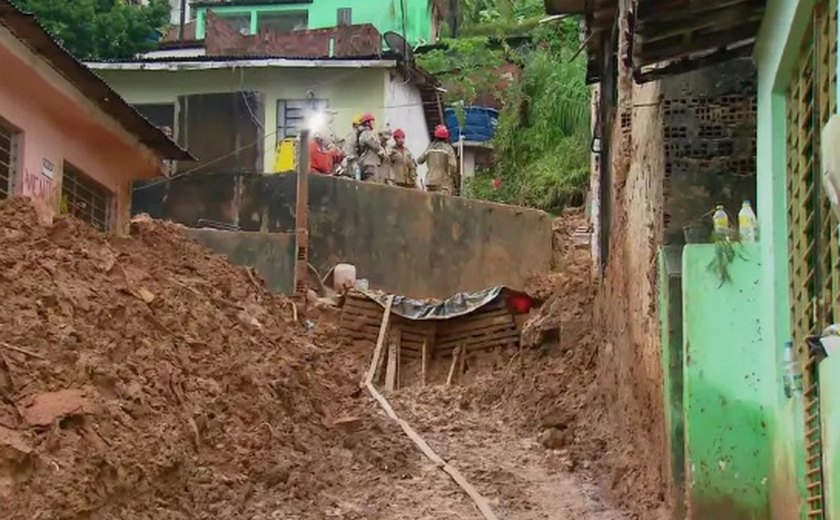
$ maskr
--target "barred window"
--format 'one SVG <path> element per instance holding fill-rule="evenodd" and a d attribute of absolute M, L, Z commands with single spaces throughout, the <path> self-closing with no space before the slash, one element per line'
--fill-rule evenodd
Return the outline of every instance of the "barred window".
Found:
<path fill-rule="evenodd" d="M 65 162 L 63 170 L 61 207 L 62 213 L 68 213 L 102 231 L 106 231 L 110 228 L 111 208 L 113 200 L 113 194 L 105 188 L 72 165 Z"/>

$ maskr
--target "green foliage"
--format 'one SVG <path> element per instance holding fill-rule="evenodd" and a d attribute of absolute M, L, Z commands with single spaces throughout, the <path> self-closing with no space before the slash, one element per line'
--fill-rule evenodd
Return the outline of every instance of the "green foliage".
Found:
<path fill-rule="evenodd" d="M 581 203 L 587 184 L 590 160 L 590 134 L 589 123 L 590 91 L 585 82 L 585 58 L 581 56 L 572 61 L 571 57 L 580 41 L 577 20 L 567 19 L 558 24 L 539 26 L 531 32 L 531 44 L 517 50 L 487 37 L 466 37 L 447 41 L 448 49 L 435 51 L 419 58 L 421 66 L 438 75 L 449 88 L 446 101 L 455 106 L 471 104 L 479 93 L 490 93 L 501 102 L 500 120 L 493 143 L 497 161 L 489 171 L 480 172 L 466 189 L 472 196 L 493 201 L 538 207 L 547 211 L 558 212 L 570 202 Z M 508 11 L 527 14 L 536 4 L 531 0 L 486 3 L 478 12 L 479 20 L 495 15 L 487 10 L 487 5 L 507 5 L 523 11 Z M 500 81 L 498 67 L 507 62 L 517 63 L 522 71 L 522 80 L 510 85 Z M 496 28 L 527 24 L 529 19 L 524 15 L 519 19 L 501 17 Z M 493 187 L 494 178 L 501 180 L 501 187 Z M 466 5 L 477 9 L 480 0 Z M 465 33 L 472 27 L 465 22 Z"/>
<path fill-rule="evenodd" d="M 478 93 L 494 90 L 499 79 L 495 70 L 506 62 L 504 49 L 492 48 L 487 37 L 472 37 L 466 38 L 444 40 L 445 49 L 437 49 L 418 57 L 418 63 L 426 70 L 438 76 L 450 88 L 445 97 L 445 102 L 470 104 Z"/>
<path fill-rule="evenodd" d="M 147 6 L 134 5 L 124 0 L 13 0 L 21 9 L 33 13 L 45 29 L 49 32 L 70 52 L 80 59 L 88 60 L 132 58 L 135 54 L 149 50 L 154 46 L 155 32 L 166 26 L 170 8 L 167 0 L 151 0 Z"/>

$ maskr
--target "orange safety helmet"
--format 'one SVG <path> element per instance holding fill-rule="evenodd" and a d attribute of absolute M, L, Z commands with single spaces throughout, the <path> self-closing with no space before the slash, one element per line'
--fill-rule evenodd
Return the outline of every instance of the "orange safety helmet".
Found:
<path fill-rule="evenodd" d="M 438 139 L 449 139 L 449 132 L 446 126 L 440 124 L 435 127 L 434 133 L 434 137 Z"/>
<path fill-rule="evenodd" d="M 360 116 L 360 124 L 364 124 L 369 123 L 375 121 L 375 117 L 370 113 L 365 113 Z"/>
<path fill-rule="evenodd" d="M 392 133 L 393 138 L 402 138 L 404 139 L 406 135 L 404 131 L 401 129 L 397 129 Z"/>

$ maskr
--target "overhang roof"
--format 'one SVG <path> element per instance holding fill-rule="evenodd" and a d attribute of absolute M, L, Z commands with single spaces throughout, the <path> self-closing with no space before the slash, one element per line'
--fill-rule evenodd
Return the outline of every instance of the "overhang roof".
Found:
<path fill-rule="evenodd" d="M 638 81 L 647 81 L 739 57 L 751 55 L 765 9 L 767 0 L 639 0 L 635 23 L 633 46 L 633 61 L 634 75 Z"/>
<path fill-rule="evenodd" d="M 14 36 L 61 75 L 83 95 L 131 134 L 143 145 L 166 159 L 179 160 L 195 160 L 192 156 L 174 142 L 127 103 L 98 76 L 70 54 L 43 29 L 33 15 L 21 11 L 8 0 L 0 0 L 0 24 L 7 28 Z"/>
<path fill-rule="evenodd" d="M 633 73 L 636 80 L 642 82 L 685 72 L 731 59 L 750 55 L 765 10 L 766 0 L 637 0 L 636 11 L 629 14 L 630 35 L 621 34 L 622 39 L 631 36 Z M 586 23 L 585 45 L 588 58 L 587 82 L 599 82 L 604 53 L 602 48 L 604 32 L 613 30 L 618 9 L 617 0 L 544 0 L 547 14 L 584 14 Z"/>

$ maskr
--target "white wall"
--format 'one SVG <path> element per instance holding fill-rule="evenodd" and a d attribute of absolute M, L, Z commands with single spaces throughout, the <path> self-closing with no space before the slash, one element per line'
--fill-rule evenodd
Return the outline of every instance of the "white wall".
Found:
<path fill-rule="evenodd" d="M 415 157 L 421 154 L 429 145 L 430 139 L 421 97 L 418 87 L 411 83 L 406 83 L 402 75 L 395 71 L 385 71 L 384 106 L 383 110 L 385 119 L 381 123 L 382 127 L 389 124 L 392 131 L 400 127 L 406 134 L 406 145 Z M 426 166 L 421 164 L 418 168 L 418 174 L 419 178 L 425 178 Z"/>
<path fill-rule="evenodd" d="M 181 0 L 169 0 L 170 6 L 171 7 L 170 14 L 170 23 L 173 25 L 180 25 Z M 186 22 L 190 22 L 190 1 L 192 0 L 187 0 L 185 3 L 186 19 L 185 17 Z"/>
<path fill-rule="evenodd" d="M 96 72 L 131 104 L 157 103 L 175 103 L 178 96 L 251 90 L 263 93 L 265 104 L 263 115 L 265 127 L 263 151 L 267 169 L 274 164 L 278 100 L 302 100 L 311 91 L 317 99 L 327 99 L 329 110 L 334 111 L 328 130 L 341 138 L 350 131 L 353 116 L 363 112 L 372 112 L 377 118 L 377 124 L 388 120 L 383 111 L 382 68 L 248 68 L 238 67 L 221 69 L 164 71 L 158 70 L 108 70 L 97 67 Z M 425 125 L 421 133 L 412 129 L 417 125 L 405 125 L 405 131 L 415 139 L 426 134 Z M 423 151 L 428 138 L 413 144 L 411 150 Z M 403 125 L 411 120 L 401 117 L 393 119 Z M 422 106 L 417 107 L 422 122 Z"/>

